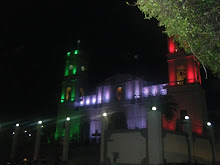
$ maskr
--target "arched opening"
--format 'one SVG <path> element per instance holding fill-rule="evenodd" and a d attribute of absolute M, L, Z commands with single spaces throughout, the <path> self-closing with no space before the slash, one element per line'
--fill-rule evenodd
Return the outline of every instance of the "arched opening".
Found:
<path fill-rule="evenodd" d="M 82 123 L 80 127 L 80 143 L 83 144 L 89 144 L 89 137 L 90 129 L 90 125 L 89 121 L 86 121 Z"/>
<path fill-rule="evenodd" d="M 71 87 L 67 87 L 66 90 L 66 97 L 65 97 L 67 101 L 69 101 L 71 97 Z"/>
<path fill-rule="evenodd" d="M 177 79 L 177 83 L 178 85 L 182 85 L 186 83 L 186 71 L 184 66 L 180 66 L 178 67 L 177 68 L 177 73 L 176 71 L 177 76 L 176 74 Z"/>
<path fill-rule="evenodd" d="M 127 129 L 127 118 L 124 112 L 122 111 L 118 111 L 114 113 L 110 116 L 109 123 L 109 127 L 108 125 L 109 130 L 114 130 Z"/>

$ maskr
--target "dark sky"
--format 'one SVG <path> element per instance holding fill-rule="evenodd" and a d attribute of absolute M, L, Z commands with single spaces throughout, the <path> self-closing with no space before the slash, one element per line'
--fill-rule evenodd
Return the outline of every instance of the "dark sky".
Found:
<path fill-rule="evenodd" d="M 99 1 L 72 1 L 72 3 L 66 3 L 58 1 L 43 2 L 43 3 L 29 1 L 16 3 L 10 3 L 2 5 L 1 16 L 1 25 L 0 30 L 2 34 L 0 40 L 0 50 L 1 58 L 0 63 L 2 87 L 1 94 L 1 105 L 0 120 L 14 119 L 17 118 L 42 116 L 47 117 L 56 116 L 60 94 L 61 84 L 63 77 L 65 56 L 67 52 L 73 50 L 77 43 L 76 40 L 81 40 L 80 46 L 88 51 L 90 59 L 89 64 L 89 80 L 91 88 L 95 88 L 95 85 L 101 82 L 108 77 L 118 73 L 131 73 L 144 76 L 146 80 L 155 83 L 168 82 L 166 57 L 167 49 L 167 39 L 166 35 L 162 33 L 164 29 L 157 26 L 158 22 L 154 19 L 150 20 L 145 20 L 143 15 L 137 7 L 129 6 L 123 0 Z M 219 89 L 219 80 L 215 78 L 211 75 L 209 80 L 204 82 L 205 87 L 210 95 L 208 103 L 215 109 L 220 107 L 214 104 L 218 100 L 213 97 Z M 134 55 L 138 55 L 138 60 L 134 59 Z"/>

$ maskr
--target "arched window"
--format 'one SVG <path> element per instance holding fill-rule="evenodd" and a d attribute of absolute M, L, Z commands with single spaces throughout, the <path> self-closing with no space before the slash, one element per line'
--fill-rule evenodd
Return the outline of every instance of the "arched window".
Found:
<path fill-rule="evenodd" d="M 184 85 L 182 84 L 186 83 L 186 71 L 184 66 L 181 66 L 177 67 L 177 73 L 176 71 L 177 76 L 176 74 L 177 80 L 177 84 L 180 85 Z"/>
<path fill-rule="evenodd" d="M 121 100 L 123 94 L 122 89 L 122 87 L 118 87 L 116 90 L 116 94 L 117 100 Z"/>
<path fill-rule="evenodd" d="M 69 101 L 71 97 L 71 87 L 67 87 L 66 90 L 66 97 L 65 97 L 67 101 Z"/>

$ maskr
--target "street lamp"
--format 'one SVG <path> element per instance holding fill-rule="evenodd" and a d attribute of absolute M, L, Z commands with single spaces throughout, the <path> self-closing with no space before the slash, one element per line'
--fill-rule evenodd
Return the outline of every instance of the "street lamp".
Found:
<path fill-rule="evenodd" d="M 189 120 L 189 116 L 185 116 L 185 120 Z"/>
<path fill-rule="evenodd" d="M 207 122 L 207 124 L 206 122 L 207 126 L 211 126 L 212 125 L 211 122 Z"/>
<path fill-rule="evenodd" d="M 16 127 L 19 127 L 19 123 L 18 124 L 17 122 Z"/>
<path fill-rule="evenodd" d="M 68 117 L 67 116 L 66 121 L 70 121 L 70 117 Z"/>
<path fill-rule="evenodd" d="M 41 120 L 39 121 L 38 122 L 39 125 L 43 123 L 42 122 Z"/>
<path fill-rule="evenodd" d="M 158 110 L 157 109 L 156 106 L 153 106 L 152 109 L 154 111 Z"/>
<path fill-rule="evenodd" d="M 105 118 L 107 115 L 107 113 L 104 112 L 103 115 Z"/>

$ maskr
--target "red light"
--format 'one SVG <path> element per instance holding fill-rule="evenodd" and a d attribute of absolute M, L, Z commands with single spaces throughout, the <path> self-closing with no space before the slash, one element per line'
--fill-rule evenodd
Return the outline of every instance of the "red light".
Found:
<path fill-rule="evenodd" d="M 194 60 L 191 55 L 187 60 L 187 75 L 188 83 L 194 83 L 195 82 L 194 67 Z"/>
<path fill-rule="evenodd" d="M 175 44 L 173 40 L 173 37 L 169 37 L 168 42 L 169 53 L 174 53 L 175 51 Z"/>
<path fill-rule="evenodd" d="M 172 86 L 176 85 L 176 75 L 175 68 L 175 64 L 174 60 L 169 60 L 168 63 L 169 77 L 169 85 Z"/>

